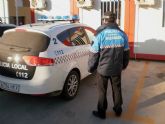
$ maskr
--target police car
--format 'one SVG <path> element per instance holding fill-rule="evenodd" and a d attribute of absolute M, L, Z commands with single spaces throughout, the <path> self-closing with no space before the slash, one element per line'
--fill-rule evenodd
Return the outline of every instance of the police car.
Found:
<path fill-rule="evenodd" d="M 58 92 L 62 93 L 66 98 L 71 99 L 75 97 L 77 93 L 79 86 L 80 80 L 84 78 L 90 74 L 87 71 L 87 64 L 90 44 L 95 32 L 95 30 L 88 26 L 83 24 L 77 23 L 73 23 L 62 22 L 58 23 L 41 23 L 31 24 L 20 26 L 14 29 L 6 30 L 0 42 L 0 87 L 1 89 L 13 92 L 25 94 L 39 95 L 51 93 Z"/>

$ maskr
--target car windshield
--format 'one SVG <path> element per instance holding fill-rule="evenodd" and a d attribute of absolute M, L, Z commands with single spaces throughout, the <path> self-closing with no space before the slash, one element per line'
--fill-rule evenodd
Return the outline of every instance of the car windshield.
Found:
<path fill-rule="evenodd" d="M 50 38 L 47 36 L 43 34 L 34 32 L 18 32 L 12 31 L 14 32 L 8 32 L 4 34 L 1 40 L 0 44 L 3 44 L 9 46 L 13 46 L 17 47 L 28 48 L 32 50 L 33 51 L 45 51 L 47 48 L 50 42 Z"/>

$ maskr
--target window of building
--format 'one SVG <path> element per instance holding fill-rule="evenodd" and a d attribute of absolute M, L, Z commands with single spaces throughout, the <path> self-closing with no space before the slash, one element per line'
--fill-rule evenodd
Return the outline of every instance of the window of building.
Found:
<path fill-rule="evenodd" d="M 163 16 L 162 27 L 165 27 L 165 0 L 163 0 Z"/>
<path fill-rule="evenodd" d="M 103 23 L 103 19 L 105 15 L 105 14 L 107 11 L 111 11 L 115 13 L 116 13 L 117 17 L 117 21 L 118 25 L 120 25 L 120 21 L 121 11 L 121 0 L 106 0 L 105 2 L 105 0 L 101 2 L 101 20 L 102 18 L 101 22 Z"/>

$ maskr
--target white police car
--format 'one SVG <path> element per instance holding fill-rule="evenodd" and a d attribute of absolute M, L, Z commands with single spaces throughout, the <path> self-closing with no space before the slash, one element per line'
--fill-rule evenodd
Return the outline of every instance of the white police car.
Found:
<path fill-rule="evenodd" d="M 59 23 L 43 23 L 28 25 L 20 26 L 14 29 L 11 29 L 5 32 L 0 42 L 0 88 L 8 91 L 26 94 L 38 95 L 51 93 L 57 91 L 61 92 L 65 97 L 70 99 L 75 97 L 77 93 L 80 81 L 82 79 L 88 75 L 87 68 L 87 64 L 90 44 L 91 40 L 94 35 L 95 30 L 90 27 L 89 26 L 77 23 L 70 23 L 63 22 Z"/>

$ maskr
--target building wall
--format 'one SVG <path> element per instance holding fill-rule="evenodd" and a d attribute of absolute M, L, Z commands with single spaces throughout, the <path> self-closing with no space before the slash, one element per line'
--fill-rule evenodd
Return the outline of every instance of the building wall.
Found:
<path fill-rule="evenodd" d="M 101 1 L 99 0 L 95 0 L 94 7 L 93 9 L 84 9 L 80 8 L 79 10 L 80 22 L 83 23 L 84 23 L 96 29 L 101 25 L 101 7 L 100 9 L 101 5 Z"/>
<path fill-rule="evenodd" d="M 24 7 L 22 2 L 22 7 L 18 7 L 18 16 L 20 17 L 24 17 L 24 21 L 25 22 L 20 22 L 23 21 L 23 20 L 20 19 L 19 24 L 20 25 L 23 23 L 23 24 L 27 24 L 31 23 L 31 15 L 30 10 L 31 12 L 30 7 L 30 6 L 25 7 L 25 5 Z M 8 0 L 8 4 L 9 10 L 10 19 L 12 23 L 16 21 L 15 20 L 14 18 L 16 17 L 16 13 L 15 0 Z"/>
<path fill-rule="evenodd" d="M 38 19 L 41 15 L 52 16 L 56 16 L 60 15 L 61 16 L 70 15 L 70 0 L 47 0 L 47 5 L 46 9 L 42 10 L 35 10 L 35 18 L 37 22 L 37 17 Z"/>
<path fill-rule="evenodd" d="M 97 29 L 101 24 L 101 1 L 109 1 L 107 0 L 96 0 L 94 1 L 94 5 L 93 9 L 84 9 L 80 8 L 79 10 L 80 22 L 83 23 L 87 24 L 95 29 Z M 125 0 L 121 0 L 121 23 L 120 21 L 121 26 L 120 26 L 124 31 L 124 22 L 125 6 Z M 112 1 L 114 0 L 110 0 Z"/>
<path fill-rule="evenodd" d="M 162 27 L 163 11 L 163 0 L 157 0 L 155 5 L 153 6 L 136 6 L 136 13 L 135 36 L 134 53 L 137 54 L 147 54 L 147 55 L 152 57 L 152 55 L 164 55 L 164 61 L 165 59 L 165 27 Z"/>
<path fill-rule="evenodd" d="M 77 5 L 77 0 L 47 0 L 47 5 L 46 9 L 42 10 L 35 10 L 35 22 L 37 22 L 37 19 L 41 17 L 43 15 L 45 15 L 49 17 L 53 16 L 62 15 L 60 16 L 67 15 L 72 15 L 79 14 L 80 20 L 80 22 L 88 25 L 96 29 L 101 25 L 101 1 L 106 1 L 104 0 L 95 0 L 94 3 L 94 8 L 90 9 L 79 8 L 78 10 Z M 126 0 L 120 0 L 122 1 L 121 12 L 121 27 L 124 31 L 124 19 L 125 9 L 124 5 L 125 3 L 124 1 Z"/>

